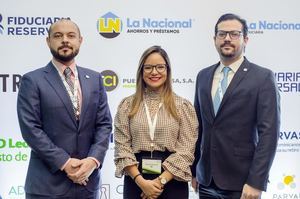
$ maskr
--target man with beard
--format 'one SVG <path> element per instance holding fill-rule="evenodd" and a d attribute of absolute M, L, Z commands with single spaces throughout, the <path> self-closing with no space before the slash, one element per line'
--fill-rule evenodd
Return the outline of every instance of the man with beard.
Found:
<path fill-rule="evenodd" d="M 109 139 L 112 127 L 112 122 L 107 100 L 106 92 L 102 84 L 102 79 L 100 73 L 81 67 L 77 66 L 74 59 L 78 53 L 82 40 L 79 28 L 75 23 L 68 19 L 61 19 L 50 26 L 47 39 L 47 43 L 54 58 L 46 66 L 26 74 L 22 78 L 18 96 L 17 105 L 18 115 L 21 132 L 24 139 L 31 148 L 31 155 L 25 184 L 26 198 L 99 198 L 100 178 L 100 172 L 109 143 Z"/>
<path fill-rule="evenodd" d="M 215 46 L 219 54 L 220 62 L 204 69 L 200 71 L 197 77 L 195 99 L 195 107 L 199 122 L 199 133 L 198 140 L 196 144 L 195 159 L 192 169 L 193 177 L 192 184 L 193 188 L 199 191 L 199 197 L 202 199 L 224 198 L 225 199 L 255 199 L 260 198 L 262 191 L 266 191 L 269 173 L 275 154 L 279 132 L 280 120 L 280 112 L 279 95 L 273 72 L 267 69 L 250 62 L 243 55 L 248 39 L 247 33 L 248 31 L 247 25 L 245 20 L 234 14 L 225 14 L 219 18 L 215 26 L 215 34 L 214 38 Z"/>

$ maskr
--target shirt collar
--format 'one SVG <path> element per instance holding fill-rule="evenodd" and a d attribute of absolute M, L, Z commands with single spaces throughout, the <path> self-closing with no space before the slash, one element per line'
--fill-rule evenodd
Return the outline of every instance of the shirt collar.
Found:
<path fill-rule="evenodd" d="M 235 74 L 244 60 L 244 56 L 241 56 L 238 60 L 228 66 Z M 218 67 L 216 72 L 217 72 L 221 73 L 223 69 L 225 66 L 221 61 L 220 64 Z"/>
<path fill-rule="evenodd" d="M 75 70 L 76 64 L 74 60 L 74 63 L 73 61 L 71 65 L 67 66 L 61 63 L 54 59 L 52 59 L 52 63 L 58 71 L 62 74 L 63 74 L 64 70 L 68 67 L 70 68 L 73 74 L 75 74 Z"/>

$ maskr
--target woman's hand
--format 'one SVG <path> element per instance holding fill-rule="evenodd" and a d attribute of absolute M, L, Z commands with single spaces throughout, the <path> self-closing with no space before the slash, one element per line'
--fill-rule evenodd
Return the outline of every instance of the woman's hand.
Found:
<path fill-rule="evenodd" d="M 137 185 L 142 189 L 143 193 L 141 194 L 141 198 L 144 199 L 154 199 L 158 197 L 163 191 L 163 190 L 160 184 L 156 179 L 152 180 L 146 180 L 141 176 L 139 176 L 136 180 Z"/>

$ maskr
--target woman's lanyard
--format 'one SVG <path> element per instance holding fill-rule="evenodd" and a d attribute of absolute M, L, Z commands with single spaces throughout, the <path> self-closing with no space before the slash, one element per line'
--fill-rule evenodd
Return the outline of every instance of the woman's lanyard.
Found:
<path fill-rule="evenodd" d="M 149 131 L 151 142 L 152 140 L 151 145 L 151 157 L 152 159 L 152 154 L 154 146 L 153 139 L 154 141 L 154 135 L 156 127 L 157 120 L 158 114 L 159 111 L 162 105 L 162 103 L 159 103 L 159 106 L 157 111 L 154 117 L 153 122 L 152 122 L 149 110 L 147 105 L 145 101 L 144 104 L 146 110 L 146 114 L 148 122 Z"/>

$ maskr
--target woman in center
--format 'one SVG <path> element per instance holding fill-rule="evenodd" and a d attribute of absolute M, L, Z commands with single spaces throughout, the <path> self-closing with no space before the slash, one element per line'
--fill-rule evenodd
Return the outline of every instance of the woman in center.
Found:
<path fill-rule="evenodd" d="M 194 159 L 195 144 L 197 137 L 198 124 L 196 114 L 193 105 L 187 100 L 175 94 L 172 90 L 172 83 L 170 61 L 166 51 L 159 46 L 152 46 L 145 51 L 140 59 L 137 74 L 136 93 L 122 100 L 118 108 L 115 118 L 115 151 L 116 177 L 122 177 L 125 173 L 123 196 L 124 199 L 150 199 L 154 198 L 173 199 L 177 198 L 184 199 L 188 199 L 188 182 L 192 177 L 190 167 Z"/>

